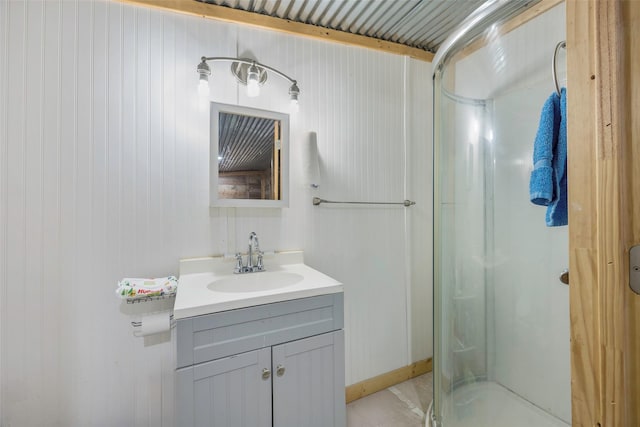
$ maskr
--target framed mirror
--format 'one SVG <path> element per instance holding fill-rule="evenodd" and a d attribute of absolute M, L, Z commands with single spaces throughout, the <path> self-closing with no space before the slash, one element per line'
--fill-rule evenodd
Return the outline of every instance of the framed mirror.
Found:
<path fill-rule="evenodd" d="M 234 105 L 211 103 L 210 166 L 210 205 L 218 207 L 288 207 L 289 179 L 289 118 L 287 114 Z"/>

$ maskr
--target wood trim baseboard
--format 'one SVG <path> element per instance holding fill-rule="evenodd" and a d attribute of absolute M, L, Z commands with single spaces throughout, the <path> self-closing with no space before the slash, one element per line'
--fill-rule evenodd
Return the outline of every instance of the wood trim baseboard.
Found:
<path fill-rule="evenodd" d="M 227 22 L 242 24 L 251 26 L 324 41 L 377 50 L 392 54 L 403 55 L 430 63 L 434 55 L 428 51 L 393 42 L 331 29 L 270 16 L 193 0 L 118 0 L 121 2 L 141 6 L 165 10 Z"/>
<path fill-rule="evenodd" d="M 412 378 L 432 371 L 432 358 L 421 360 L 412 364 L 351 385 L 346 387 L 345 392 L 346 403 L 348 403 L 382 390 Z"/>

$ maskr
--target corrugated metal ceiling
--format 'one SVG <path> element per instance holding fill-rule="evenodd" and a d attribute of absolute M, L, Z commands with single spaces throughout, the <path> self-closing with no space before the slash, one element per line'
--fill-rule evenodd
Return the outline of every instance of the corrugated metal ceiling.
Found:
<path fill-rule="evenodd" d="M 205 0 L 209 3 L 303 23 L 351 33 L 397 43 L 431 52 L 435 52 L 452 30 L 467 16 L 486 0 Z"/>

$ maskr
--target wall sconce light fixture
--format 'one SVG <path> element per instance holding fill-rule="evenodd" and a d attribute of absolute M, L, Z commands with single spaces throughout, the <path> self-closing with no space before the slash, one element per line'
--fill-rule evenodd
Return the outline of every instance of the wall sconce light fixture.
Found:
<path fill-rule="evenodd" d="M 260 92 L 260 88 L 266 81 L 268 76 L 267 71 L 271 72 L 288 81 L 291 85 L 289 89 L 289 96 L 293 108 L 297 110 L 300 91 L 296 81 L 278 70 L 250 59 L 222 57 L 203 57 L 197 67 L 197 71 L 199 75 L 199 82 L 198 91 L 201 96 L 208 97 L 209 93 L 209 77 L 212 72 L 207 62 L 231 62 L 231 72 L 236 78 L 238 82 L 247 86 L 247 96 L 252 97 L 258 96 Z"/>

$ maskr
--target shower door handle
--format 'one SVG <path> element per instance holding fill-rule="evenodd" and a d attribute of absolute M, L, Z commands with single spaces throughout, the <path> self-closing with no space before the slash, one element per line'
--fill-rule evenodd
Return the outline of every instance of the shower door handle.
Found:
<path fill-rule="evenodd" d="M 640 245 L 637 245 L 630 248 L 629 257 L 629 283 L 630 287 L 636 294 L 640 294 Z"/>
<path fill-rule="evenodd" d="M 564 284 L 569 285 L 569 270 L 567 269 L 565 269 L 561 274 L 559 277 L 559 280 Z"/>

